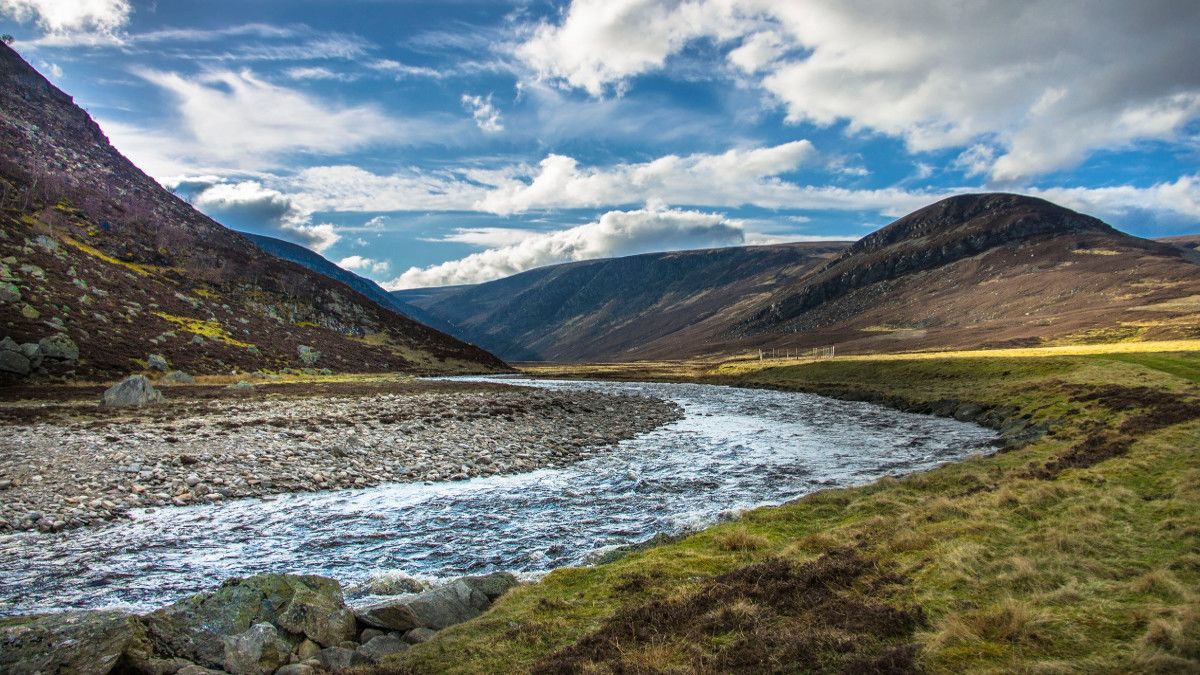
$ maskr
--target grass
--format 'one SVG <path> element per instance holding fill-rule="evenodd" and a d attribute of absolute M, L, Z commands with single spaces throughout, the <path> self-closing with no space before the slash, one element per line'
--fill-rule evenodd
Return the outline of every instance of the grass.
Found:
<path fill-rule="evenodd" d="M 381 672 L 759 672 L 763 671 L 1096 672 L 1196 672 L 1200 665 L 1200 389 L 1195 385 L 1199 356 L 1176 347 L 1164 352 L 1130 351 L 1124 342 L 1106 353 L 1084 346 L 1003 356 L 993 352 L 870 358 L 856 357 L 792 364 L 742 361 L 681 369 L 675 378 L 814 392 L 920 409 L 970 402 L 993 424 L 1049 427 L 1050 433 L 1022 447 L 856 488 L 819 491 L 784 506 L 759 509 L 695 535 L 594 567 L 561 569 L 502 598 L 490 612 L 409 651 Z M 1100 453 L 1095 438 L 1120 441 Z"/>
<path fill-rule="evenodd" d="M 219 322 L 173 315 L 162 312 L 153 312 L 154 315 L 176 326 L 179 330 L 201 336 L 207 339 L 218 341 L 235 347 L 248 348 L 254 345 L 237 340 L 229 335 Z"/>
<path fill-rule="evenodd" d="M 107 254 L 89 245 L 69 237 L 63 237 L 64 242 L 86 254 L 110 264 L 118 266 L 128 270 L 141 277 L 148 277 L 154 274 L 163 272 L 169 268 L 157 266 L 140 264 L 121 260 Z"/>

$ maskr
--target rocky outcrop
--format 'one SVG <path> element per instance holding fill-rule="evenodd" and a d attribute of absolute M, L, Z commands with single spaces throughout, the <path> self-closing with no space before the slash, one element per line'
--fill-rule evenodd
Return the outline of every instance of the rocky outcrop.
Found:
<path fill-rule="evenodd" d="M 133 375 L 105 391 L 102 397 L 101 405 L 106 408 L 119 408 L 140 407 L 161 402 L 163 398 L 161 393 L 155 389 L 147 378 L 142 375 Z"/>
<path fill-rule="evenodd" d="M 69 673 L 79 675 L 103 675 L 123 669 L 132 670 L 138 664 L 144 664 L 152 660 L 152 648 L 144 625 L 135 617 L 117 611 L 69 612 L 4 621 L 0 626 L 0 673 Z"/>
<path fill-rule="evenodd" d="M 214 592 L 198 594 L 141 617 L 114 611 L 75 612 L 10 619 L 0 622 L 0 673 L 71 673 L 103 675 L 118 673 L 196 675 L 227 673 L 238 675 L 310 675 L 377 663 L 434 637 L 435 630 L 473 618 L 487 610 L 494 599 L 518 583 L 514 576 L 503 573 L 467 578 L 387 603 L 389 609 L 366 610 L 361 616 L 407 616 L 410 620 L 359 623 L 345 603 L 340 583 L 326 577 L 269 574 L 231 579 Z"/>

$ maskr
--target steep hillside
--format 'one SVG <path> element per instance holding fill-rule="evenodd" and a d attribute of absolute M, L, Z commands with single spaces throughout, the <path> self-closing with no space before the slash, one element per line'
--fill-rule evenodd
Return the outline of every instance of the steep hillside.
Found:
<path fill-rule="evenodd" d="M 537 269 L 481 285 L 394 292 L 397 297 L 453 325 L 455 334 L 511 360 L 579 361 L 622 358 L 638 350 L 655 349 L 664 354 L 689 354 L 714 349 L 717 336 L 746 313 L 777 293 L 783 285 L 843 249 L 844 242 L 733 248 L 649 254 L 566 264 Z"/>
<path fill-rule="evenodd" d="M 405 291 L 399 297 L 454 325 L 451 332 L 513 359 L 569 361 L 659 359 L 770 348 L 789 350 L 835 345 L 842 353 L 1199 337 L 1200 333 L 1200 267 L 1189 239 L 1161 243 L 1124 235 L 1099 220 L 1038 199 L 1008 194 L 981 194 L 949 198 L 906 216 L 851 245 L 815 244 L 711 250 L 559 265 L 476 286 Z"/>
<path fill-rule="evenodd" d="M 384 308 L 348 286 L 262 252 L 242 236 L 219 225 L 168 192 L 117 152 L 89 116 L 8 47 L 0 45 L 0 256 L 0 382 L 41 375 L 108 378 L 147 367 L 151 354 L 163 356 L 170 366 L 196 373 L 310 367 L 346 371 L 460 372 L 501 370 L 506 366 L 491 355 Z"/>

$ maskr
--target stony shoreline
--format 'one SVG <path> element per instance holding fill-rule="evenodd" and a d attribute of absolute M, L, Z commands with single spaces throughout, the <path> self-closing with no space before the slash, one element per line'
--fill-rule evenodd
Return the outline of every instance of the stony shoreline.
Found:
<path fill-rule="evenodd" d="M 93 401 L 28 401 L 0 404 L 0 532 L 24 530 L 54 531 L 96 524 L 123 517 L 130 509 L 198 504 L 281 493 L 364 487 L 388 482 L 457 480 L 567 465 L 606 451 L 618 442 L 680 418 L 680 410 L 673 403 L 642 397 L 471 383 L 412 383 L 334 386 L 258 385 L 248 391 L 182 386 L 164 388 L 165 402 L 133 411 L 104 411 Z"/>

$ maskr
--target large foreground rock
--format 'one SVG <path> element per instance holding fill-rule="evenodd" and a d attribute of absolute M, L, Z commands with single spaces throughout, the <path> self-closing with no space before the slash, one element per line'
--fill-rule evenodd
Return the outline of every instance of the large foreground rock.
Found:
<path fill-rule="evenodd" d="M 483 613 L 491 605 L 487 595 L 461 579 L 447 585 L 430 590 L 402 600 L 388 601 L 361 608 L 358 612 L 358 619 L 365 624 L 391 631 L 402 632 L 421 627 L 438 630 L 466 621 Z"/>
<path fill-rule="evenodd" d="M 269 623 L 289 633 L 307 637 L 320 644 L 329 645 L 353 638 L 355 633 L 353 614 L 346 608 L 341 588 L 337 581 L 325 577 L 265 574 L 247 578 L 229 579 L 216 592 L 196 594 L 144 617 L 151 637 L 159 651 L 219 669 L 225 665 L 225 637 L 244 633 L 256 624 Z"/>
<path fill-rule="evenodd" d="M 163 398 L 161 393 L 155 389 L 147 378 L 142 375 L 133 375 L 105 391 L 102 397 L 101 406 L 109 408 L 139 407 L 160 402 Z"/>
<path fill-rule="evenodd" d="M 225 652 L 225 670 L 236 675 L 270 675 L 288 662 L 293 645 L 280 636 L 278 629 L 270 623 L 259 623 L 242 633 L 224 638 Z"/>
<path fill-rule="evenodd" d="M 144 625 L 135 617 L 116 611 L 84 612 L 80 611 L 10 620 L 0 623 L 0 672 L 16 675 L 32 675 L 36 673 L 70 673 L 74 675 L 106 675 L 111 672 L 137 672 L 139 665 L 151 659 L 151 648 Z"/>

